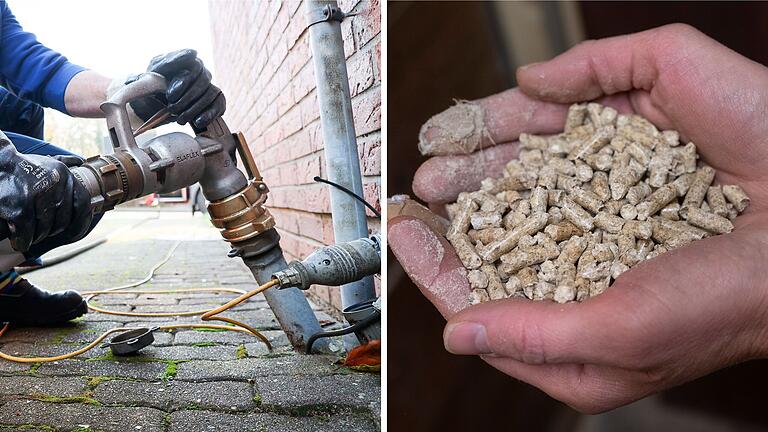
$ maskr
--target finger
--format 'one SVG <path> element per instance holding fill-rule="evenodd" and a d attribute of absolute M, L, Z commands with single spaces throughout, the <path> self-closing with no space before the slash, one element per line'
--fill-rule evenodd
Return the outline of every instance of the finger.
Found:
<path fill-rule="evenodd" d="M 408 216 L 402 216 L 391 219 L 388 223 L 388 244 L 405 271 L 429 301 L 433 303 L 441 314 L 446 318 L 469 306 L 470 287 L 466 275 L 466 270 L 458 258 L 453 248 L 445 238 L 436 233 L 426 224 L 418 219 Z"/>
<path fill-rule="evenodd" d="M 636 89 L 650 91 L 655 85 L 661 74 L 675 66 L 680 60 L 706 56 L 716 47 L 719 55 L 728 50 L 689 26 L 678 24 L 673 24 L 633 34 L 584 42 L 549 61 L 525 66 L 518 69 L 517 77 L 521 90 L 532 97 L 554 102 L 567 103 L 594 99 L 602 95 L 609 95 Z"/>
<path fill-rule="evenodd" d="M 53 158 L 63 163 L 68 167 L 76 167 L 82 165 L 85 161 L 85 159 L 79 156 L 75 155 L 54 155 Z"/>
<path fill-rule="evenodd" d="M 86 188 L 81 185 L 76 183 L 73 192 L 72 209 L 73 207 L 72 222 L 66 230 L 72 241 L 76 241 L 82 239 L 88 232 L 91 227 L 93 216 L 93 212 L 90 206 L 90 202 L 91 198 L 89 193 Z"/>
<path fill-rule="evenodd" d="M 204 129 L 216 118 L 222 116 L 226 110 L 226 99 L 223 92 L 219 92 L 218 96 L 210 106 L 196 117 L 193 122 L 193 126 L 199 129 Z"/>
<path fill-rule="evenodd" d="M 517 157 L 518 149 L 516 143 L 500 144 L 469 155 L 445 156 L 438 156 L 431 158 L 421 165 L 415 175 L 412 186 L 415 194 L 427 203 L 445 203 L 455 201 L 459 193 L 479 189 L 481 181 L 488 177 L 498 177 L 502 175 L 505 166 L 508 161 Z M 605 105 L 613 107 L 621 113 L 633 113 L 634 110 L 626 93 L 602 98 L 600 102 Z M 538 128 L 533 131 L 522 130 L 522 132 L 541 133 L 542 129 Z M 543 118 L 542 121 L 548 122 L 549 118 Z M 562 118 L 559 128 L 562 129 Z"/>
<path fill-rule="evenodd" d="M 177 122 L 180 124 L 185 124 L 206 110 L 214 108 L 213 104 L 222 92 L 218 87 L 209 85 L 207 91 L 188 108 L 178 116 Z"/>
<path fill-rule="evenodd" d="M 159 55 L 152 59 L 148 68 L 148 71 L 155 72 L 165 76 L 174 74 L 176 72 L 182 69 L 188 69 L 192 67 L 197 57 L 197 52 L 192 49 L 181 49 L 168 54 Z"/>
<path fill-rule="evenodd" d="M 23 219 L 17 218 L 8 221 L 8 225 L 10 232 L 10 237 L 12 241 L 12 245 L 14 249 L 20 252 L 26 252 L 30 247 L 35 236 L 35 220 L 32 218 L 25 218 Z M 33 214 L 32 210 L 28 210 L 23 213 L 25 215 Z"/>
<path fill-rule="evenodd" d="M 203 69 L 185 93 L 175 102 L 168 105 L 169 111 L 175 114 L 179 114 L 187 110 L 197 100 L 210 89 L 211 76 L 210 72 L 204 69 Z"/>
<path fill-rule="evenodd" d="M 431 158 L 421 165 L 414 176 L 412 187 L 416 196 L 428 203 L 445 203 L 455 201 L 460 192 L 479 190 L 482 179 L 489 177 L 500 177 L 507 162 L 517 156 L 518 150 L 518 143 L 510 143 L 481 150 L 470 155 L 450 156 L 439 156 Z"/>
<path fill-rule="evenodd" d="M 56 214 L 51 229 L 47 235 L 47 237 L 53 236 L 60 233 L 69 227 L 72 221 L 72 195 L 70 192 L 69 196 L 62 196 L 55 208 L 51 212 Z M 75 180 L 73 176 L 66 176 L 65 178 L 66 186 L 61 189 L 63 191 L 73 191 Z"/>
<path fill-rule="evenodd" d="M 419 137 L 419 148 L 422 154 L 432 156 L 438 155 L 469 154 L 481 148 L 500 143 L 515 141 L 522 132 L 533 133 L 552 133 L 562 129 L 562 125 L 567 111 L 567 106 L 544 102 L 531 98 L 515 88 L 473 102 L 461 102 L 445 111 L 434 116 L 422 126 Z"/>
<path fill-rule="evenodd" d="M 169 103 L 176 103 L 195 82 L 200 75 L 204 67 L 201 60 L 197 59 L 190 69 L 186 69 L 176 74 L 171 82 L 170 82 L 166 91 L 166 96 Z"/>

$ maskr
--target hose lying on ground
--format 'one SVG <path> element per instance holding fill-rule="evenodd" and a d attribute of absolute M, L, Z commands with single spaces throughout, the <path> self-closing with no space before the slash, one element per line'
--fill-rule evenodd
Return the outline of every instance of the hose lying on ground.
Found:
<path fill-rule="evenodd" d="M 113 315 L 139 317 L 167 317 L 201 315 L 201 321 L 223 321 L 234 325 L 234 327 L 225 325 L 189 323 L 159 326 L 158 330 L 173 330 L 183 328 L 206 328 L 241 332 L 254 335 L 264 342 L 268 349 L 272 352 L 272 345 L 266 337 L 253 327 L 230 318 L 215 316 L 234 307 L 246 300 L 278 284 L 278 280 L 272 280 L 249 292 L 237 289 L 220 287 L 179 289 L 175 290 L 127 290 L 148 283 L 160 267 L 169 261 L 171 257 L 181 242 L 177 241 L 170 249 L 164 258 L 154 266 L 142 280 L 128 284 L 97 291 L 82 292 L 88 302 L 99 295 L 120 294 L 172 294 L 196 292 L 229 292 L 241 295 L 216 309 L 176 312 L 147 313 L 114 311 L 102 308 L 89 304 L 89 309 L 99 313 Z M 112 333 L 134 330 L 136 328 L 120 327 L 111 329 L 105 332 L 88 345 L 75 351 L 63 355 L 48 357 L 20 357 L 0 352 L 0 358 L 19 363 L 38 363 L 59 361 L 80 355 L 92 349 Z M 0 331 L 0 338 L 8 331 L 10 324 L 6 322 Z"/>

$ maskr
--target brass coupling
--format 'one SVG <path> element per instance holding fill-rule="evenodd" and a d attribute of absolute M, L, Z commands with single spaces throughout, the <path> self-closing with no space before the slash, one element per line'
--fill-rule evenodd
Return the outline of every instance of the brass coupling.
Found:
<path fill-rule="evenodd" d="M 213 225 L 219 229 L 223 238 L 232 244 L 252 238 L 274 227 L 276 222 L 264 205 L 267 198 L 268 189 L 266 184 L 259 178 L 252 179 L 244 189 L 233 195 L 218 201 L 210 202 L 207 208 Z"/>

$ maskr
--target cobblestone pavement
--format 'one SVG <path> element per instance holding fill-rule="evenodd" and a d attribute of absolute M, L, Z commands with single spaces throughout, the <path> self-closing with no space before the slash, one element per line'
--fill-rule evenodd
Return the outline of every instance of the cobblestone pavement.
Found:
<path fill-rule="evenodd" d="M 224 314 L 263 330 L 276 347 L 271 354 L 255 336 L 227 331 L 178 330 L 173 333 L 156 332 L 156 342 L 133 357 L 114 358 L 107 349 L 97 348 L 77 358 L 53 363 L 20 364 L 0 360 L 0 431 L 260 431 L 379 431 L 380 376 L 357 372 L 335 365 L 336 356 L 307 356 L 293 352 L 262 295 L 257 297 Z M 117 227 L 141 223 L 99 247 L 62 264 L 28 274 L 29 281 L 49 289 L 101 289 L 141 280 L 153 265 L 160 261 L 177 241 L 181 242 L 169 262 L 159 269 L 151 282 L 141 287 L 159 289 L 226 286 L 249 290 L 256 286 L 249 272 L 239 260 L 225 257 L 228 247 L 204 218 L 176 212 L 111 212 L 85 242 L 114 231 Z M 0 341 L 3 352 L 22 356 L 63 354 L 83 346 L 105 330 L 121 325 L 150 326 L 173 322 L 197 322 L 199 317 L 159 318 L 138 318 L 91 313 L 71 324 L 54 328 L 12 328 Z M 96 298 L 96 304 L 116 310 L 155 312 L 213 308 L 232 298 L 235 294 L 195 293 L 183 295 L 113 295 Z M 331 321 L 330 316 L 318 311 L 319 319 Z"/>

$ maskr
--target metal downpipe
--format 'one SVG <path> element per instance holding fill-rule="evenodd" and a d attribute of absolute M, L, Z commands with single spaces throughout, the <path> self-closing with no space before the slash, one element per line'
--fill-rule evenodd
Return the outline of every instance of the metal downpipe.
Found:
<path fill-rule="evenodd" d="M 311 24 L 309 28 L 310 44 L 315 70 L 321 123 L 325 148 L 325 157 L 328 179 L 349 189 L 362 197 L 363 191 L 346 62 L 339 20 L 322 20 L 325 11 L 338 10 L 337 1 L 308 0 L 306 4 L 306 13 Z M 330 199 L 335 241 L 341 243 L 368 237 L 368 229 L 365 207 L 352 197 L 334 188 L 330 188 Z M 370 275 L 360 280 L 341 286 L 342 308 L 375 298 L 374 280 Z"/>

